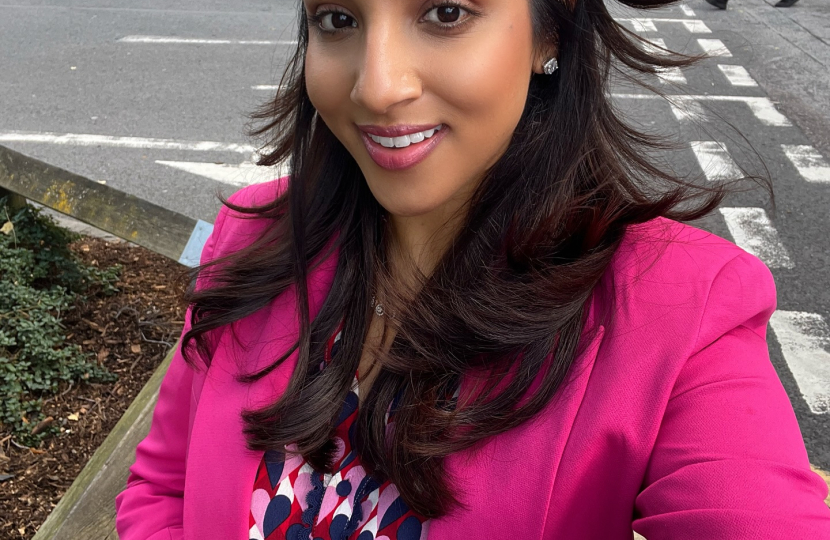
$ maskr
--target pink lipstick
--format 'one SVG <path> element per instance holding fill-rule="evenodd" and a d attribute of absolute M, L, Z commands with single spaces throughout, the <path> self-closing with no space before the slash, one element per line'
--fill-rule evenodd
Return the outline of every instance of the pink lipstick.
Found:
<path fill-rule="evenodd" d="M 359 127 L 362 139 L 370 156 L 378 166 L 388 170 L 401 170 L 415 166 L 426 158 L 437 146 L 446 135 L 447 127 L 441 123 L 437 125 L 402 125 L 387 127 L 363 125 Z"/>

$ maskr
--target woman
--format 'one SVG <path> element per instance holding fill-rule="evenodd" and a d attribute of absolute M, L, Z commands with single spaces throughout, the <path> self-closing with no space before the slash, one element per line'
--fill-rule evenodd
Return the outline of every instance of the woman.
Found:
<path fill-rule="evenodd" d="M 633 131 L 618 119 L 605 94 L 611 58 L 641 72 L 690 63 L 687 58 L 652 56 L 608 14 L 602 0 L 434 0 L 307 0 L 300 6 L 299 47 L 283 79 L 284 91 L 257 118 L 269 120 L 257 133 L 273 133 L 263 166 L 291 157 L 291 178 L 247 188 L 230 197 L 204 250 L 182 340 L 163 383 L 149 436 L 139 445 L 127 488 L 117 499 L 120 538 L 383 539 L 528 538 L 631 539 L 632 528 L 648 538 L 830 538 L 825 484 L 811 471 L 793 411 L 768 357 L 764 330 L 776 303 L 772 278 L 763 263 L 726 241 L 678 222 L 708 214 L 723 198 L 723 188 L 695 188 L 655 169 L 643 156 L 664 144 Z M 633 7 L 658 7 L 663 0 L 626 0 Z"/>

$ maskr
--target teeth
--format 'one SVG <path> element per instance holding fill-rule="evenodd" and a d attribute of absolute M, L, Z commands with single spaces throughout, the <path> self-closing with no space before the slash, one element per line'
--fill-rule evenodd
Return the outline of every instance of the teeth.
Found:
<path fill-rule="evenodd" d="M 376 136 L 372 134 L 369 135 L 373 141 L 387 148 L 404 148 L 414 143 L 419 143 L 433 136 L 436 132 L 441 130 L 444 125 L 440 125 L 435 128 L 416 133 L 393 138 Z"/>
<path fill-rule="evenodd" d="M 403 136 L 393 138 L 394 146 L 398 148 L 406 147 L 411 144 L 410 138 L 407 134 Z"/>

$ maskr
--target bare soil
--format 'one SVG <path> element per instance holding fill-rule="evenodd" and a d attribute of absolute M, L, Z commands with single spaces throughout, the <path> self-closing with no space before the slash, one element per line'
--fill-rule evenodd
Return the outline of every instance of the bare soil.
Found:
<path fill-rule="evenodd" d="M 61 434 L 43 442 L 38 449 L 21 446 L 7 433 L 0 431 L 0 477 L 14 475 L 0 484 L 0 540 L 31 538 L 61 498 L 179 337 L 183 324 L 184 308 L 179 301 L 181 287 L 179 278 L 184 268 L 176 262 L 140 247 L 85 237 L 70 246 L 85 263 L 105 268 L 119 263 L 122 267 L 117 295 L 85 297 L 65 317 L 67 340 L 96 355 L 99 363 L 118 376 L 118 381 L 106 384 L 84 383 L 77 385 L 66 385 L 45 404 L 44 413 L 61 427 Z"/>

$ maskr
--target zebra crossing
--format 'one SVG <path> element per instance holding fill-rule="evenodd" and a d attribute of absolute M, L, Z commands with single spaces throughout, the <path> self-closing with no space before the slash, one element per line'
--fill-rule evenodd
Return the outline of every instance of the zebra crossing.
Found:
<path fill-rule="evenodd" d="M 683 92 L 683 88 L 699 82 L 689 78 L 693 75 L 677 69 L 658 73 L 660 83 L 679 90 L 676 94 L 669 94 L 667 101 L 674 118 L 681 126 L 699 125 L 710 120 L 705 107 L 712 104 L 721 106 L 720 112 L 742 119 L 752 140 L 752 130 L 764 130 L 765 159 L 774 154 L 778 162 L 791 165 L 791 171 L 784 171 L 805 185 L 825 185 L 830 183 L 830 166 L 827 159 L 812 145 L 804 143 L 804 134 L 796 133 L 792 123 L 760 89 L 759 84 L 709 25 L 695 17 L 695 11 L 687 4 L 679 7 L 678 13 L 661 18 L 637 19 L 618 19 L 648 41 L 653 51 L 667 50 L 667 37 L 677 37 L 677 28 L 685 28 L 690 46 L 710 56 L 705 80 L 717 89 L 724 89 L 723 94 Z M 782 379 L 790 376 L 797 392 L 789 392 L 802 426 L 806 421 L 805 416 L 813 415 L 826 419 L 830 412 L 830 328 L 824 314 L 783 307 L 779 300 L 779 308 L 770 319 L 771 355 L 777 350 L 785 361 L 786 371 L 778 369 Z M 797 271 L 798 259 L 788 249 L 765 208 L 754 206 L 725 206 L 718 210 L 730 238 L 744 249 L 760 258 L 774 272 L 779 291 L 796 284 L 787 280 Z M 732 156 L 735 139 L 715 137 L 709 140 L 690 139 L 686 142 L 699 171 L 707 181 L 735 180 L 747 176 Z M 663 98 L 652 94 L 618 93 L 613 96 L 620 101 L 655 101 Z M 827 454 L 827 448 L 814 448 L 805 438 L 812 455 Z"/>

